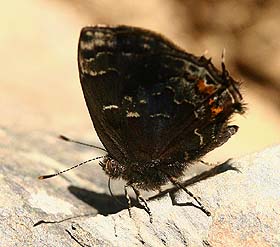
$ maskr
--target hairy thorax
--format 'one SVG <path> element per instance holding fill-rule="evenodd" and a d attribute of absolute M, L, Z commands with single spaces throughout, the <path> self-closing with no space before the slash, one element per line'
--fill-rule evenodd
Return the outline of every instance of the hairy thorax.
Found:
<path fill-rule="evenodd" d="M 110 178 L 115 179 L 122 179 L 126 181 L 128 185 L 133 185 L 140 189 L 149 190 L 158 190 L 163 185 L 170 181 L 170 177 L 174 177 L 176 178 L 182 176 L 187 163 L 175 162 L 171 163 L 158 160 L 152 160 L 149 162 L 130 162 L 122 164 L 115 160 L 107 156 L 100 164 L 103 168 L 104 171 L 108 174 Z"/>

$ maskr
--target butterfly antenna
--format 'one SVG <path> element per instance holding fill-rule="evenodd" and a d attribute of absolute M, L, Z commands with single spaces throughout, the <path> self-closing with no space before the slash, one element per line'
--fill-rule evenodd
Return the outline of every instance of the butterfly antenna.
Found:
<path fill-rule="evenodd" d="M 52 174 L 39 176 L 38 179 L 43 180 L 43 179 L 47 179 L 61 174 L 73 169 L 78 167 L 87 163 L 98 159 L 104 158 L 107 156 L 98 156 L 100 157 L 96 157 L 83 162 L 73 166 L 65 170 Z"/>
<path fill-rule="evenodd" d="M 74 143 L 86 146 L 91 147 L 107 152 L 107 150 L 103 148 L 93 145 L 85 143 L 78 141 L 76 141 L 67 137 L 63 135 L 59 135 L 59 138 L 65 141 Z"/>

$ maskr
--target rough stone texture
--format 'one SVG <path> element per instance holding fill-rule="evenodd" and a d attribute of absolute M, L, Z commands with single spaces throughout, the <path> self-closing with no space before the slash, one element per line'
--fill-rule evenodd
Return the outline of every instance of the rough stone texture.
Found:
<path fill-rule="evenodd" d="M 63 165 L 43 153 L 30 151 L 21 146 L 14 152 L 12 148 L 17 143 L 11 141 L 9 146 L 0 145 L 0 220 L 0 246 L 81 246 L 128 246 L 246 246 L 280 246 L 280 175 L 279 171 L 280 153 L 280 146 L 275 146 L 258 153 L 252 154 L 231 162 L 240 172 L 230 170 L 200 182 L 188 187 L 195 195 L 200 197 L 205 207 L 211 211 L 212 216 L 208 217 L 199 209 L 193 206 L 176 206 L 172 204 L 169 194 L 148 202 L 153 215 L 154 222 L 150 224 L 148 214 L 143 209 L 132 207 L 132 219 L 128 215 L 128 211 L 123 209 L 104 191 L 105 185 L 99 185 L 90 178 L 83 176 L 83 172 L 95 174 L 100 177 L 103 171 L 98 167 L 88 167 L 89 171 L 82 170 L 68 173 L 63 176 L 43 181 L 37 180 L 36 177 L 51 170 L 61 170 Z M 192 201 L 184 192 L 178 191 L 175 196 L 178 204 Z M 1 129 L 1 134 L 8 142 L 11 135 L 7 130 Z M 48 224 L 44 223 L 32 226 L 41 220 L 56 222 Z M 18 136 L 16 140 L 23 144 L 22 137 Z M 43 139 L 50 140 L 50 136 L 44 135 Z M 122 195 L 117 198 L 125 202 Z M 34 145 L 39 141 L 34 138 Z M 66 152 L 60 148 L 61 153 Z"/>
<path fill-rule="evenodd" d="M 207 242 L 212 246 L 280 246 L 280 193 L 279 189 L 280 181 L 279 165 L 280 159 L 280 145 L 249 156 L 232 162 L 241 172 L 230 171 L 199 183 L 191 188 L 201 199 L 204 204 L 212 213 L 212 217 L 208 217 L 197 208 L 189 206 L 173 206 L 168 196 L 149 204 L 154 216 L 154 223 L 150 225 L 147 215 L 140 209 L 133 208 L 133 216 L 131 220 L 125 211 L 109 217 L 98 216 L 94 219 L 88 218 L 83 221 L 77 222 L 72 225 L 76 230 L 69 231 L 83 243 L 91 245 L 97 243 L 109 246 L 121 246 L 125 241 L 130 246 L 172 246 L 207 246 Z M 184 202 L 188 201 L 187 195 L 180 191 L 179 200 Z M 90 236 L 85 242 L 82 236 L 86 235 Z"/>

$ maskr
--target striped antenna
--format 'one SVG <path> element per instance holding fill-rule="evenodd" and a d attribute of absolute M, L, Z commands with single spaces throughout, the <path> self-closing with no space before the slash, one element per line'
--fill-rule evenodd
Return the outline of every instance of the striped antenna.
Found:
<path fill-rule="evenodd" d="M 39 176 L 38 179 L 43 180 L 43 179 L 47 179 L 61 174 L 73 169 L 85 164 L 92 161 L 99 159 L 105 158 L 107 156 L 98 156 L 100 157 L 96 157 L 83 162 L 73 166 L 65 170 L 52 174 Z"/>

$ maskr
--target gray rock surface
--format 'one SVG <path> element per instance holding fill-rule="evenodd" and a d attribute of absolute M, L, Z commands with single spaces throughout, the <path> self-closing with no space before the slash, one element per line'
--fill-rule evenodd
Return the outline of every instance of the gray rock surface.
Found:
<path fill-rule="evenodd" d="M 0 144 L 0 220 L 0 246 L 125 246 L 180 246 L 280 246 L 280 175 L 279 171 L 280 153 L 280 146 L 275 146 L 230 162 L 241 172 L 230 170 L 192 185 L 188 187 L 212 213 L 211 217 L 206 216 L 201 210 L 193 206 L 173 206 L 169 194 L 148 202 L 154 218 L 152 225 L 147 214 L 143 209 L 132 207 L 132 218 L 129 217 L 127 210 L 115 204 L 106 191 L 106 184 L 96 183 L 101 176 L 106 182 L 106 178 L 98 166 L 85 168 L 67 173 L 62 176 L 42 181 L 36 179 L 38 175 L 65 168 L 61 162 L 46 153 L 51 153 L 50 149 L 40 153 L 27 149 L 22 142 L 22 136 L 18 135 L 17 141 L 21 140 L 20 145 L 10 139 L 11 133 L 2 128 L 0 134 L 7 139 L 7 145 Z M 176 201 L 183 204 L 192 201 L 185 192 L 179 191 L 176 194 Z M 66 155 L 69 150 L 65 150 L 57 143 L 57 149 Z M 48 224 L 44 223 L 32 226 L 40 221 L 53 222 Z M 51 140 L 51 136 L 47 134 L 41 138 Z M 34 145 L 38 142 L 37 138 L 33 137 Z M 95 177 L 90 178 L 86 175 L 90 173 Z M 123 196 L 118 196 L 120 200 L 124 200 Z M 15 147 L 16 152 L 10 151 Z"/>

